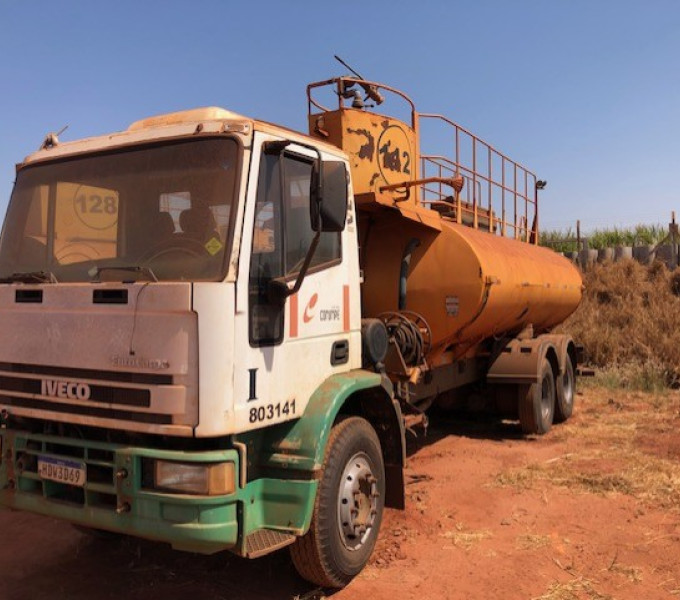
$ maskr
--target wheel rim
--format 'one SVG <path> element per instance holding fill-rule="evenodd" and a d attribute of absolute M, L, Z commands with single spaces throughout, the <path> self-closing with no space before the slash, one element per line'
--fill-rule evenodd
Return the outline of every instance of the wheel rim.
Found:
<path fill-rule="evenodd" d="M 554 403 L 553 390 L 550 379 L 549 377 L 544 377 L 542 381 L 541 392 L 541 414 L 544 422 L 548 420 L 553 409 Z"/>
<path fill-rule="evenodd" d="M 342 475 L 338 496 L 338 522 L 343 545 L 350 551 L 357 550 L 363 546 L 370 536 L 377 514 L 378 501 L 379 495 L 376 478 L 373 473 L 367 456 L 363 453 L 357 453 L 347 463 Z"/>

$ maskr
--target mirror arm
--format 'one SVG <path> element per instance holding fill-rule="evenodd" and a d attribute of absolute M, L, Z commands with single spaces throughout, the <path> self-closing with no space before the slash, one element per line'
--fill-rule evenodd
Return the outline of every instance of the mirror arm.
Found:
<path fill-rule="evenodd" d="M 321 232 L 317 232 L 312 240 L 308 251 L 293 288 L 289 290 L 289 295 L 292 295 L 298 292 L 306 275 L 308 269 L 319 242 Z"/>
<path fill-rule="evenodd" d="M 275 298 L 281 306 L 287 298 L 297 293 L 301 286 L 308 270 L 309 266 L 314 255 L 320 239 L 321 232 L 316 232 L 313 238 L 297 277 L 293 288 L 288 288 L 287 284 L 279 279 L 273 279 L 269 281 L 269 290 L 270 298 Z"/>

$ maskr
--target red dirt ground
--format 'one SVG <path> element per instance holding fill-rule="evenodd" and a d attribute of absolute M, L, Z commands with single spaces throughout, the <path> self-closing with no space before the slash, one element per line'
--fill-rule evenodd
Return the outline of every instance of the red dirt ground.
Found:
<path fill-rule="evenodd" d="M 369 566 L 345 589 L 332 595 L 335 600 L 362 598 L 381 600 L 437 598 L 526 599 L 647 599 L 680 597 L 680 393 L 674 392 L 659 396 L 591 388 L 579 395 L 576 416 L 541 438 L 522 438 L 517 424 L 434 416 L 428 436 L 412 440 L 407 469 L 407 511 L 387 511 L 378 546 Z M 226 554 L 204 557 L 176 552 L 163 545 L 133 540 L 94 540 L 63 523 L 31 515 L 0 511 L 0 600 L 64 599 L 195 600 L 213 599 L 320 598 L 325 594 L 297 577 L 286 550 L 253 562 Z"/>

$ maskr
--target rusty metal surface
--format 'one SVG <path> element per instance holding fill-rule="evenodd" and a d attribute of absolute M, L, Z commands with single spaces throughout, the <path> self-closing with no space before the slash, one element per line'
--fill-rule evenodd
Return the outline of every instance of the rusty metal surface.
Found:
<path fill-rule="evenodd" d="M 386 193 L 399 203 L 425 207 L 456 223 L 526 242 L 538 244 L 538 191 L 546 185 L 530 170 L 447 117 L 438 114 L 417 112 L 413 101 L 404 93 L 383 84 L 345 77 L 311 83 L 307 88 L 309 130 L 311 135 L 342 148 L 350 157 L 355 194 Z M 451 156 L 421 152 L 426 140 L 421 139 L 421 124 L 426 121 L 439 125 L 450 138 L 452 151 Z M 389 101 L 395 99 L 405 104 L 410 114 L 410 123 L 384 115 L 393 108 Z M 337 98 L 337 107 L 328 107 L 316 98 L 324 88 L 333 89 Z M 387 100 L 389 109 L 376 108 Z M 376 105 L 369 104 L 367 100 L 374 100 Z"/>
<path fill-rule="evenodd" d="M 324 113 L 321 117 L 311 114 L 309 123 L 311 132 L 317 127 L 322 127 L 327 136 L 320 138 L 342 149 L 349 155 L 354 193 L 378 192 L 381 187 L 411 181 L 417 177 L 416 146 L 417 142 L 415 132 L 405 123 L 399 120 L 356 109 L 348 108 Z M 402 187 L 395 193 L 400 196 L 405 193 Z M 319 118 L 323 119 L 320 126 Z"/>

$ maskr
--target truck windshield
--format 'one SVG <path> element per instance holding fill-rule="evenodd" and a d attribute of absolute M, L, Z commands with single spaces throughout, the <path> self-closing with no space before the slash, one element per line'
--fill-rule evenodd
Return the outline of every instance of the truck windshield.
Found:
<path fill-rule="evenodd" d="M 47 280 L 82 282 L 102 280 L 158 279 L 167 281 L 218 280 L 224 278 L 226 258 L 232 240 L 234 204 L 236 194 L 239 147 L 235 140 L 227 138 L 205 138 L 78 157 L 28 167 L 19 171 L 0 240 L 0 279 L 26 281 L 27 274 Z"/>

